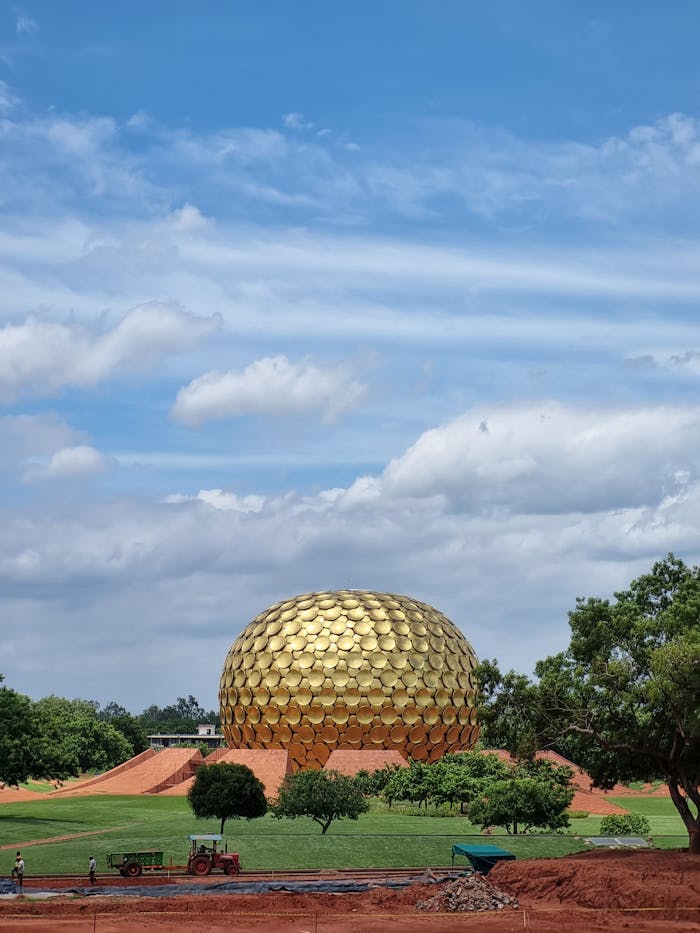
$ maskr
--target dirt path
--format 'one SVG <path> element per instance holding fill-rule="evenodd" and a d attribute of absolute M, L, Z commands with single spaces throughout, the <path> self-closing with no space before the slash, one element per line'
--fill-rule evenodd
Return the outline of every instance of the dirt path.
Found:
<path fill-rule="evenodd" d="M 105 833 L 114 832 L 139 825 L 143 825 L 143 821 L 135 823 L 125 824 L 118 826 L 91 831 L 87 831 L 79 833 L 62 835 L 26 841 L 19 843 L 8 844 L 0 846 L 0 851 L 4 851 L 17 849 L 50 843 L 66 841 L 74 839 L 98 835 Z"/>

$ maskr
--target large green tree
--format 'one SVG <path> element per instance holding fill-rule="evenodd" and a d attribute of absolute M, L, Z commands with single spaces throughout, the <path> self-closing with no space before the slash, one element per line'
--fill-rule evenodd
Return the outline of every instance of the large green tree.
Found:
<path fill-rule="evenodd" d="M 0 691 L 0 782 L 15 786 L 31 777 L 39 778 L 60 776 L 55 773 L 57 769 L 47 754 L 47 750 L 42 743 L 42 738 L 33 714 L 33 706 L 30 698 L 2 685 Z M 0 674 L 0 683 L 4 678 Z"/>
<path fill-rule="evenodd" d="M 689 567 L 671 554 L 610 599 L 580 598 L 569 615 L 571 637 L 568 649 L 536 664 L 537 684 L 510 684 L 495 677 L 496 689 L 482 696 L 482 705 L 497 720 L 497 702 L 504 711 L 515 706 L 539 746 L 552 743 L 589 772 L 598 787 L 611 787 L 618 781 L 663 779 L 689 834 L 689 851 L 700 855 L 700 568 Z M 507 727 L 494 726 L 494 731 L 507 735 Z"/>
<path fill-rule="evenodd" d="M 220 820 L 220 831 L 223 835 L 226 820 L 241 818 L 252 819 L 265 815 L 267 807 L 263 784 L 246 765 L 222 763 L 198 767 L 195 779 L 187 794 L 189 802 L 195 816 L 200 819 L 209 819 L 214 818 Z"/>
<path fill-rule="evenodd" d="M 357 820 L 359 814 L 367 811 L 368 804 L 359 785 L 351 778 L 335 771 L 311 770 L 297 772 L 287 775 L 281 787 L 273 812 L 276 817 L 296 818 L 302 816 L 309 817 L 320 825 L 324 835 L 334 820 L 346 818 Z"/>
<path fill-rule="evenodd" d="M 49 753 L 61 772 L 59 776 L 64 777 L 88 771 L 105 771 L 132 757 L 134 750 L 133 746 L 123 733 L 110 723 L 97 718 L 96 703 L 79 699 L 71 700 L 53 695 L 41 699 L 33 704 L 33 717 L 40 732 L 42 745 Z"/>

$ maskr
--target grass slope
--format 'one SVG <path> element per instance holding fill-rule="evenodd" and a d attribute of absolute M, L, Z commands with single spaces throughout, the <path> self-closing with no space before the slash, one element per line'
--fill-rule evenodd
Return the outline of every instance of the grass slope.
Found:
<path fill-rule="evenodd" d="M 436 816 L 431 817 L 379 812 L 364 813 L 358 821 L 335 822 L 325 837 L 311 820 L 277 820 L 270 816 L 254 821 L 228 821 L 226 828 L 229 850 L 240 852 L 244 868 L 259 869 L 444 866 L 450 863 L 452 843 L 469 841 L 502 845 L 521 858 L 565 855 L 586 847 L 575 835 L 509 837 L 495 834 L 485 838 L 463 817 Z M 89 855 L 94 854 L 100 871 L 106 869 L 106 853 L 142 849 L 164 849 L 166 859 L 182 865 L 188 851 L 187 833 L 219 831 L 217 821 L 196 821 L 185 798 L 136 796 L 130 797 L 96 796 L 24 802 L 0 805 L 0 875 L 9 875 L 17 848 L 22 848 L 29 874 L 47 872 L 85 872 Z M 688 844 L 681 823 L 669 799 L 658 798 L 624 798 L 623 806 L 645 813 L 652 825 L 652 835 L 674 834 L 658 842 L 672 846 Z M 600 818 L 590 817 L 572 821 L 572 834 L 589 835 L 599 832 Z M 83 833 L 92 835 L 28 846 L 27 842 Z"/>

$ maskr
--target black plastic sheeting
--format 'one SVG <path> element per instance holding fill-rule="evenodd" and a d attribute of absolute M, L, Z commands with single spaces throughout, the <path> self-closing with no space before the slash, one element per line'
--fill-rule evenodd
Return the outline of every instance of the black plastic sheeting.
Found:
<path fill-rule="evenodd" d="M 446 880 L 424 875 L 396 880 L 369 881 L 333 880 L 295 881 L 224 882 L 206 885 L 191 883 L 151 886 L 106 887 L 73 888 L 65 892 L 86 895 L 100 895 L 150 897 L 172 897 L 182 895 L 219 894 L 264 894 L 280 892 L 295 893 L 361 893 L 376 887 L 399 888 L 405 887 L 413 883 L 439 883 Z"/>

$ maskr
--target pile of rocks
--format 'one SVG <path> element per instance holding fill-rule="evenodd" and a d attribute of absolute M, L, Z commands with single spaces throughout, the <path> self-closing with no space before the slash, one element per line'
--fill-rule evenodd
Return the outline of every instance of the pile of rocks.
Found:
<path fill-rule="evenodd" d="M 453 881 L 442 884 L 438 893 L 426 900 L 417 901 L 416 909 L 426 911 L 457 912 L 500 910 L 509 907 L 514 909 L 518 907 L 518 900 L 496 887 L 478 873 L 471 873 Z"/>

